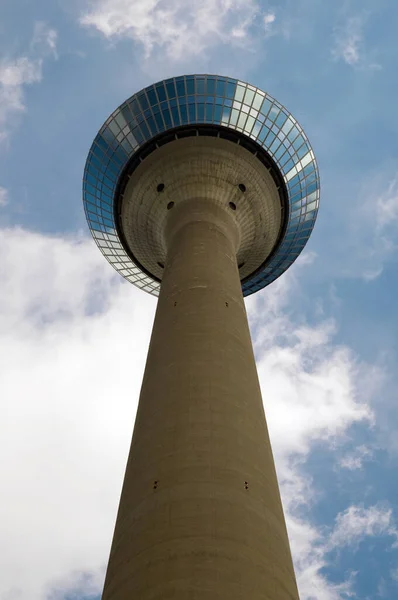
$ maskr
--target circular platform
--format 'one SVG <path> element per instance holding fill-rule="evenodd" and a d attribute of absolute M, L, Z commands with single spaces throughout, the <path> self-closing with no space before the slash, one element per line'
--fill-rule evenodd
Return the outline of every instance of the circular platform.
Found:
<path fill-rule="evenodd" d="M 104 124 L 91 147 L 85 168 L 83 190 L 85 211 L 93 237 L 108 261 L 128 280 L 149 293 L 158 295 L 166 256 L 164 228 L 168 213 L 174 204 L 193 197 L 209 198 L 232 211 L 240 232 L 240 243 L 237 256 L 243 294 L 248 295 L 271 283 L 291 265 L 306 244 L 315 222 L 319 201 L 319 176 L 313 152 L 301 128 L 289 113 L 269 95 L 245 83 L 219 76 L 196 75 L 166 80 L 143 90 L 121 105 Z"/>

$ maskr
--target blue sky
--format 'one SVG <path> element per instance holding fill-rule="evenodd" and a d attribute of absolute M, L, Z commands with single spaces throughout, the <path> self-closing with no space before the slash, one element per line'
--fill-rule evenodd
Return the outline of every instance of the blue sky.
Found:
<path fill-rule="evenodd" d="M 0 5 L 0 394 L 3 418 L 0 423 L 2 494 L 0 509 L 0 600 L 81 600 L 100 596 L 113 527 L 156 300 L 133 288 L 114 273 L 90 239 L 82 208 L 81 181 L 86 155 L 96 132 L 108 115 L 127 97 L 157 79 L 193 72 L 221 73 L 250 82 L 273 95 L 302 123 L 317 156 L 321 178 L 321 206 L 315 230 L 303 255 L 282 278 L 246 302 L 302 600 L 391 599 L 398 597 L 398 501 L 397 382 L 398 119 L 397 115 L 398 7 L 390 0 L 325 1 L 199 0 L 193 4 L 177 0 L 104 0 L 61 3 L 48 0 L 4 0 Z"/>

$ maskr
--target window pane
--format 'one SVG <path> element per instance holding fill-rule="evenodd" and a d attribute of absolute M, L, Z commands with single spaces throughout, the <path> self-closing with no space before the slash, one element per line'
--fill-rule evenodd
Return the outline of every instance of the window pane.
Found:
<path fill-rule="evenodd" d="M 204 120 L 204 113 L 205 105 L 202 103 L 198 103 L 197 106 L 197 120 L 201 122 L 205 121 Z"/>
<path fill-rule="evenodd" d="M 260 93 L 256 93 L 252 105 L 254 109 L 259 110 L 263 102 L 264 98 L 265 97 L 259 94 Z"/>
<path fill-rule="evenodd" d="M 167 91 L 169 98 L 174 98 L 176 95 L 174 81 L 168 81 L 166 84 Z"/>
<path fill-rule="evenodd" d="M 186 82 L 187 92 L 188 95 L 193 94 L 195 94 L 195 82 L 193 78 L 187 78 Z"/>
<path fill-rule="evenodd" d="M 207 94 L 211 95 L 215 93 L 215 91 L 216 87 L 214 78 L 208 78 L 207 81 Z"/>
<path fill-rule="evenodd" d="M 149 102 L 152 106 L 158 103 L 158 100 L 155 91 L 153 87 L 151 87 L 146 90 Z"/>
<path fill-rule="evenodd" d="M 208 104 L 207 102 L 206 107 L 206 121 L 208 122 L 212 122 L 213 118 L 213 109 L 214 105 L 212 104 Z"/>
<path fill-rule="evenodd" d="M 225 86 L 225 80 L 218 80 L 217 83 L 217 95 L 220 96 L 224 96 Z"/>
<path fill-rule="evenodd" d="M 226 96 L 231 99 L 233 98 L 235 94 L 236 84 L 231 82 L 228 82 L 226 88 Z"/>
<path fill-rule="evenodd" d="M 239 85 L 236 88 L 234 99 L 241 102 L 243 99 L 245 91 L 245 88 Z"/>
<path fill-rule="evenodd" d="M 162 83 L 156 86 L 156 88 L 157 94 L 160 102 L 162 102 L 166 100 L 166 94 L 165 89 L 163 83 Z"/>
<path fill-rule="evenodd" d="M 177 93 L 178 96 L 184 96 L 185 94 L 185 83 L 183 79 L 182 80 L 178 80 L 176 81 Z"/>
<path fill-rule="evenodd" d="M 144 92 L 143 92 L 137 96 L 141 107 L 141 110 L 142 112 L 148 109 L 149 107 L 147 99 Z"/>
<path fill-rule="evenodd" d="M 260 112 L 265 116 L 267 116 L 271 107 L 271 103 L 266 97 L 263 101 Z"/>
<path fill-rule="evenodd" d="M 196 93 L 198 94 L 202 94 L 202 96 L 205 92 L 205 81 L 202 79 L 196 79 Z"/>
<path fill-rule="evenodd" d="M 254 96 L 254 91 L 253 91 L 248 88 L 246 91 L 244 98 L 244 103 L 247 105 L 251 106 Z"/>

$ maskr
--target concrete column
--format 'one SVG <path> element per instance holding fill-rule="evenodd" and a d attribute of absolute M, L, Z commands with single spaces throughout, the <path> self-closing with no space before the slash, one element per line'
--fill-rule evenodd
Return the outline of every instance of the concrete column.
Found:
<path fill-rule="evenodd" d="M 239 236 L 232 210 L 206 201 L 186 200 L 170 209 L 166 233 L 168 252 L 142 387 L 102 600 L 299 600 L 270 443 L 265 418 L 236 260 L 236 248 Z"/>

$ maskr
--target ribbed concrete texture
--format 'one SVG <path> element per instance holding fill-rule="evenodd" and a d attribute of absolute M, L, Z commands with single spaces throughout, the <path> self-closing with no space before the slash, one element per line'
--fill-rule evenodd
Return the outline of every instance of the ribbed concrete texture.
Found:
<path fill-rule="evenodd" d="M 236 259 L 237 231 L 232 210 L 202 199 L 192 199 L 171 208 L 166 227 L 167 257 L 119 509 L 102 600 L 298 600 L 298 594 L 270 443 L 268 435 Z"/>

